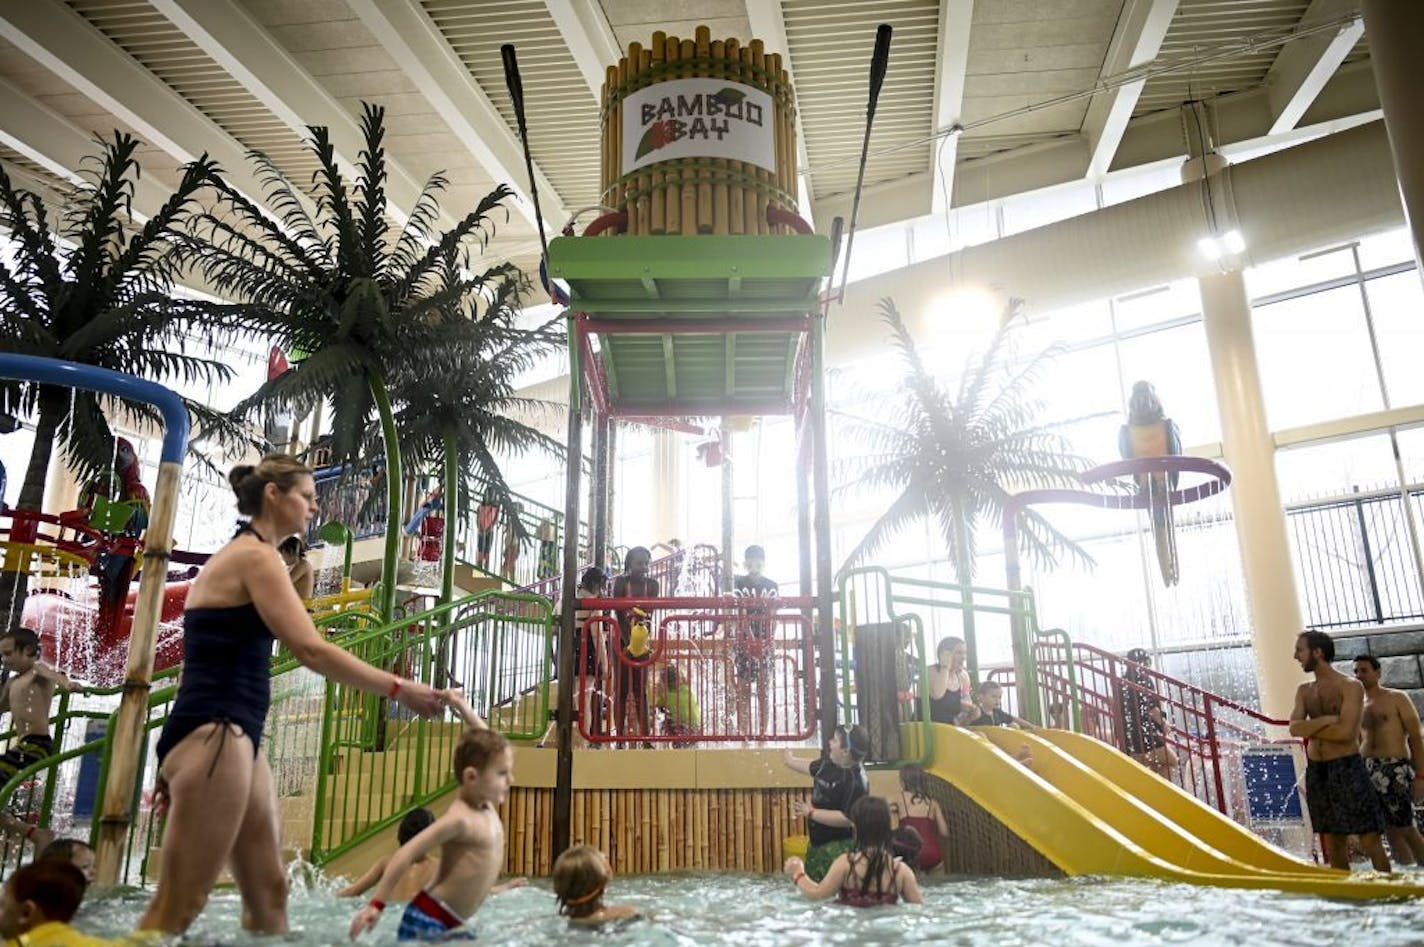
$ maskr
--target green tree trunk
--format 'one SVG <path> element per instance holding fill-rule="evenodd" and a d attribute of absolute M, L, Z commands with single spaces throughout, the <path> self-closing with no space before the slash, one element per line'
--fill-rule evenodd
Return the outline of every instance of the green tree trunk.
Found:
<path fill-rule="evenodd" d="M 444 449 L 444 481 L 442 485 L 445 517 L 442 550 L 442 577 L 441 604 L 453 601 L 454 589 L 455 548 L 458 496 L 458 451 L 453 433 L 448 431 L 443 435 Z M 446 616 L 451 621 L 454 616 Z"/>
<path fill-rule="evenodd" d="M 16 506 L 18 510 L 42 511 L 44 493 L 59 424 L 67 407 L 66 399 L 59 389 L 46 386 L 41 389 L 38 401 L 38 414 L 32 450 Z M 20 571 L 0 571 L 0 614 L 4 614 L 6 631 L 20 627 L 24 600 L 28 592 L 28 557 L 25 556 Z"/>
<path fill-rule="evenodd" d="M 378 409 L 384 445 L 387 488 L 387 519 L 382 574 L 382 595 L 379 605 L 379 613 L 384 624 L 391 622 L 394 616 L 401 536 L 401 488 L 402 475 L 400 450 L 391 402 L 383 378 L 373 371 L 368 378 L 369 386 Z"/>
<path fill-rule="evenodd" d="M 967 649 L 966 663 L 976 684 L 978 675 L 976 628 L 973 595 L 971 589 L 974 581 L 975 565 L 969 554 L 969 540 L 970 528 L 965 516 L 963 505 L 956 501 L 951 501 L 955 537 L 954 562 L 957 583 L 962 587 L 962 627 Z"/>

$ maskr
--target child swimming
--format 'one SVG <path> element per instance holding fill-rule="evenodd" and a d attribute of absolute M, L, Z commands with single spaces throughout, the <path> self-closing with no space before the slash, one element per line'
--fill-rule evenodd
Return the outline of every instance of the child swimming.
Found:
<path fill-rule="evenodd" d="M 611 867 L 604 852 L 588 845 L 576 845 L 567 850 L 556 859 L 553 869 L 553 887 L 559 902 L 560 914 L 568 917 L 571 924 L 582 926 L 598 926 L 608 922 L 632 919 L 641 915 L 633 906 L 605 906 L 602 899 L 607 885 L 612 876 Z"/>
<path fill-rule="evenodd" d="M 11 875 L 0 894 L 0 937 L 9 938 L 5 943 L 29 945 L 35 947 L 100 947 L 108 942 L 82 934 L 69 925 L 81 902 L 86 888 L 85 877 L 79 869 L 64 861 L 44 860 L 20 868 Z"/>
<path fill-rule="evenodd" d="M 879 797 L 868 796 L 858 799 L 851 809 L 850 818 L 854 831 L 854 848 L 849 852 L 838 856 L 820 882 L 813 882 L 806 874 L 802 860 L 794 856 L 786 860 L 784 870 L 807 899 L 820 900 L 836 895 L 839 903 L 855 907 L 868 907 L 894 904 L 901 899 L 908 903 L 921 904 L 922 897 L 914 871 L 893 855 L 890 811 L 887 802 Z"/>
<path fill-rule="evenodd" d="M 434 940 L 463 935 L 473 937 L 475 932 L 465 924 L 492 891 L 504 859 L 505 837 L 497 806 L 506 800 L 512 782 L 513 760 L 510 746 L 502 735 L 489 729 L 457 690 L 440 695 L 468 724 L 454 751 L 454 769 L 457 782 L 456 797 L 447 811 L 398 850 L 389 861 L 369 903 L 357 913 L 350 927 L 351 939 L 373 928 L 398 884 L 416 862 L 440 845 L 440 861 L 434 882 L 416 894 L 404 911 L 397 935 L 399 941 Z"/>
<path fill-rule="evenodd" d="M 433 879 L 439 864 L 437 859 L 425 855 L 413 862 L 410 869 L 395 885 L 390 900 L 398 902 L 409 902 Z M 427 808 L 416 808 L 407 813 L 402 819 L 397 830 L 398 846 L 404 846 L 435 821 L 435 815 Z M 379 860 L 357 880 L 338 892 L 337 897 L 355 897 L 363 894 L 380 881 L 390 860 L 389 856 Z"/>

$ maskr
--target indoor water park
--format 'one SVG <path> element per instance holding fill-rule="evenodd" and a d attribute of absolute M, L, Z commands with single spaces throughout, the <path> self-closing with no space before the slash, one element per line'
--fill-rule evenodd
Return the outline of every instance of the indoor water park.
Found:
<path fill-rule="evenodd" d="M 19 0 L 0 4 L 0 826 L 0 942 L 27 945 L 483 942 L 499 944 L 1419 944 L 1424 934 L 1424 383 L 1414 364 L 1424 347 L 1424 5 L 1388 0 L 301 0 Z"/>

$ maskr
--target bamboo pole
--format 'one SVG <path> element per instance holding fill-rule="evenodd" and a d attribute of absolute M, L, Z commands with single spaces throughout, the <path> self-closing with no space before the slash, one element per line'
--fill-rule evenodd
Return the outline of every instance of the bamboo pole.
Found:
<path fill-rule="evenodd" d="M 695 159 L 685 158 L 679 161 L 679 176 L 681 183 L 681 234 L 686 235 L 694 235 L 698 233 L 698 190 L 696 182 L 697 172 L 695 168 Z M 692 61 L 697 54 L 695 41 L 689 39 L 682 39 L 680 46 L 679 60 L 688 63 L 678 74 L 683 77 L 690 77 L 696 75 L 698 67 Z"/>
<path fill-rule="evenodd" d="M 622 134 L 621 88 L 619 84 L 619 68 L 616 64 L 607 66 L 605 84 L 609 106 L 604 130 L 605 150 L 607 165 L 600 197 L 600 204 L 613 208 L 619 207 L 621 203 L 617 182 L 620 174 Z M 610 228 L 605 234 L 613 233 Z"/>
<path fill-rule="evenodd" d="M 177 508 L 182 461 L 163 461 L 159 466 L 149 521 L 144 540 L 143 565 L 128 648 L 124 688 L 111 734 L 112 755 L 105 788 L 96 855 L 96 878 L 101 885 L 117 884 L 139 777 L 139 766 L 145 742 L 148 704 L 156 645 L 156 633 L 161 610 L 169 554 L 173 545 L 172 530 Z"/>
<path fill-rule="evenodd" d="M 657 792 L 658 816 L 656 822 L 656 826 L 658 834 L 658 856 L 657 867 L 659 871 L 667 871 L 670 866 L 670 839 L 671 833 L 669 791 L 664 789 Z"/>
<path fill-rule="evenodd" d="M 636 209 L 629 195 L 635 184 L 633 179 L 623 180 L 625 169 L 621 166 L 622 141 L 620 140 L 620 154 L 618 196 L 618 206 L 627 213 L 626 234 L 636 236 L 637 230 Z M 620 116 L 625 123 L 627 119 L 626 106 L 627 97 L 636 68 L 637 59 L 633 49 L 638 44 L 630 44 L 628 56 L 619 59 L 619 85 L 622 95 L 620 106 Z M 620 139 L 622 132 L 622 122 L 620 122 Z"/>
<path fill-rule="evenodd" d="M 649 192 L 652 179 L 651 171 L 645 168 L 637 173 L 634 182 L 634 187 L 637 193 L 636 205 L 637 235 L 647 235 L 651 233 L 651 201 Z M 634 63 L 634 77 L 641 80 L 651 68 L 652 57 L 651 50 L 633 42 L 629 47 L 630 58 Z M 636 57 L 633 47 L 637 47 Z"/>
<path fill-rule="evenodd" d="M 713 189 L 711 168 L 706 164 L 706 159 L 698 159 L 699 166 L 697 196 L 697 233 L 714 233 Z M 699 62 L 696 70 L 696 74 L 707 75 L 709 69 L 704 65 L 711 56 L 711 29 L 705 25 L 699 25 L 695 32 L 695 54 Z"/>
<path fill-rule="evenodd" d="M 762 89 L 772 85 L 766 81 L 764 43 L 758 39 L 753 39 L 748 46 L 756 82 Z M 756 193 L 756 233 L 765 234 L 770 232 L 766 215 L 768 200 L 764 188 Z M 759 168 L 756 176 L 764 187 L 772 183 L 773 173 Z M 776 110 L 773 106 L 773 115 L 763 119 L 774 123 Z"/>
<path fill-rule="evenodd" d="M 766 63 L 773 104 L 773 115 L 774 147 L 776 171 L 775 176 L 775 185 L 779 190 L 788 191 L 787 182 L 787 132 L 788 110 L 783 98 L 785 88 L 780 54 L 766 54 Z M 772 228 L 774 233 L 785 233 L 785 227 Z"/>
<path fill-rule="evenodd" d="M 663 163 L 653 165 L 648 203 L 649 207 L 650 233 L 661 235 L 666 232 L 665 215 L 666 205 L 664 183 L 665 177 Z M 654 31 L 648 52 L 650 68 L 658 69 L 661 75 L 655 80 L 661 82 L 666 78 L 666 73 L 659 70 L 665 61 L 666 51 L 666 34 L 662 31 Z"/>
<path fill-rule="evenodd" d="M 729 184 L 729 231 L 736 234 L 746 234 L 745 213 L 745 187 L 739 182 Z M 728 38 L 723 46 L 725 50 L 722 68 L 726 79 L 739 83 L 744 81 L 741 65 L 741 49 L 739 41 L 734 38 Z M 745 162 L 731 161 L 728 166 L 735 176 L 745 174 L 747 169 Z"/>
<path fill-rule="evenodd" d="M 681 188 L 673 184 L 682 177 L 684 161 L 678 160 L 667 164 L 669 169 L 665 179 L 670 186 L 655 198 L 665 203 L 665 229 L 668 234 L 677 234 L 682 232 L 682 207 Z M 675 66 L 681 57 L 681 44 L 677 36 L 670 36 L 665 39 L 664 62 L 670 66 L 665 78 L 674 78 L 681 74 Z"/>
<path fill-rule="evenodd" d="M 726 235 L 729 231 L 729 198 L 726 180 L 728 165 L 727 159 L 714 159 L 712 163 L 713 169 L 713 234 Z M 721 40 L 715 40 L 710 43 L 710 55 L 712 62 L 708 70 L 709 76 L 720 77 L 725 75 L 726 44 Z M 711 117 L 707 119 L 710 125 Z"/>
<path fill-rule="evenodd" d="M 764 232 L 761 221 L 757 216 L 757 204 L 758 190 L 754 185 L 761 177 L 757 166 L 749 162 L 743 165 L 750 184 L 743 189 L 743 199 L 744 233 L 755 234 Z M 741 49 L 741 68 L 743 81 L 758 88 L 764 86 L 752 68 L 754 60 L 752 48 L 749 44 Z"/>

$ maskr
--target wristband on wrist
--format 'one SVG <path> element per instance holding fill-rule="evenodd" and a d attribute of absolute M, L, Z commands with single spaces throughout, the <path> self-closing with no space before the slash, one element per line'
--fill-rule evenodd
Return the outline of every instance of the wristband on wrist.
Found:
<path fill-rule="evenodd" d="M 383 912 L 386 905 L 384 901 L 374 898 L 369 901 L 368 906 L 375 909 L 379 912 Z"/>
<path fill-rule="evenodd" d="M 400 677 L 395 677 L 388 692 L 388 698 L 392 699 L 396 699 L 401 689 L 402 683 Z"/>
<path fill-rule="evenodd" d="M 36 827 L 32 825 L 27 828 L 25 832 L 25 838 L 32 840 L 36 830 Z"/>
<path fill-rule="evenodd" d="M 799 887 L 799 883 L 802 878 L 806 877 L 806 873 L 804 870 L 796 872 L 793 876 L 793 884 Z"/>

